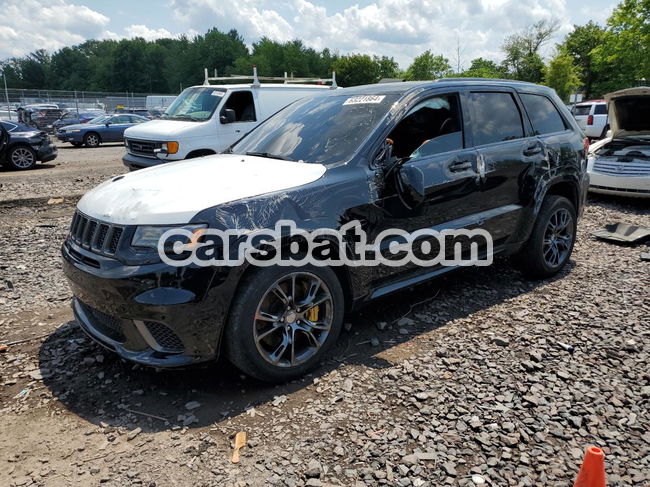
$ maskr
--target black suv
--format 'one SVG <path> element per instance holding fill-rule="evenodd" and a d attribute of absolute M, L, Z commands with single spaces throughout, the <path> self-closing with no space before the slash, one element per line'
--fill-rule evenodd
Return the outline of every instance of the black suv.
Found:
<path fill-rule="evenodd" d="M 183 230 L 186 236 L 177 242 L 187 249 L 201 242 L 204 229 L 254 231 L 289 219 L 302 229 L 337 229 L 355 221 L 371 240 L 387 229 L 418 230 L 484 229 L 492 236 L 492 254 L 516 254 L 525 272 L 534 277 L 550 277 L 567 263 L 575 241 L 577 220 L 586 197 L 585 140 L 572 116 L 551 89 L 527 83 L 495 80 L 448 79 L 439 81 L 369 85 L 333 91 L 297 101 L 264 122 L 224 153 L 117 176 L 86 194 L 79 203 L 63 248 L 64 268 L 74 294 L 73 309 L 82 328 L 98 342 L 127 359 L 160 367 L 182 366 L 216 358 L 221 350 L 242 371 L 267 381 L 284 381 L 300 376 L 317 365 L 337 339 L 345 313 L 384 295 L 451 271 L 455 266 L 381 265 L 373 267 L 350 265 L 259 266 L 244 264 L 232 266 L 172 265 L 156 249 L 165 232 Z"/>

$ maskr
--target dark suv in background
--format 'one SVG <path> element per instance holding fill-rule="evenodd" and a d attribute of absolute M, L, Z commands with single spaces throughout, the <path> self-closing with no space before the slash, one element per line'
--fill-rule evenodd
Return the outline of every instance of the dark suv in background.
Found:
<path fill-rule="evenodd" d="M 18 122 L 6 121 L 0 121 L 0 125 L 2 125 L 7 134 L 7 141 L 3 153 L 0 153 L 0 163 L 8 166 L 16 170 L 25 170 L 32 169 L 38 161 L 45 162 L 49 162 L 57 157 L 58 150 L 46 133 L 29 126 L 24 125 Z"/>
<path fill-rule="evenodd" d="M 492 236 L 494 254 L 515 254 L 525 273 L 539 279 L 557 274 L 570 258 L 586 194 L 585 141 L 578 125 L 552 89 L 527 83 L 495 80 L 444 79 L 439 81 L 380 84 L 334 90 L 316 97 L 301 99 L 266 120 L 224 153 L 118 176 L 87 193 L 80 201 L 63 249 L 64 269 L 74 294 L 73 308 L 80 326 L 99 343 L 132 361 L 163 367 L 181 366 L 216 358 L 221 350 L 240 370 L 264 380 L 285 381 L 301 376 L 318 364 L 336 342 L 345 312 L 456 268 L 447 266 L 285 266 L 178 267 L 164 263 L 157 251 L 158 238 L 168 229 L 271 229 L 279 220 L 292 220 L 300 229 L 339 229 L 348 222 L 358 222 L 371 243 L 385 229 L 417 230 L 484 229 Z"/>

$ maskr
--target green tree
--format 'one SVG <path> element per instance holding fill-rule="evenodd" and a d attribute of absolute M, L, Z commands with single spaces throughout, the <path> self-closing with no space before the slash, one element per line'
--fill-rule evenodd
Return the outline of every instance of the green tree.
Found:
<path fill-rule="evenodd" d="M 584 90 L 586 98 L 591 98 L 602 93 L 596 93 L 594 89 L 595 85 L 609 78 L 610 70 L 599 70 L 597 64 L 595 57 L 595 52 L 598 47 L 603 44 L 608 34 L 605 29 L 592 21 L 583 26 L 574 26 L 574 30 L 565 37 L 563 44 L 567 51 L 573 58 L 584 86 Z"/>
<path fill-rule="evenodd" d="M 562 47 L 557 52 L 550 62 L 545 71 L 544 84 L 554 89 L 558 95 L 565 103 L 569 103 L 569 95 L 575 91 L 581 84 L 578 74 L 578 70 L 574 63 L 573 58 L 566 48 Z"/>
<path fill-rule="evenodd" d="M 413 62 L 406 71 L 406 77 L 410 80 L 428 80 L 440 78 L 447 76 L 452 72 L 449 60 L 441 55 L 434 56 L 429 49 L 415 58 Z"/>
<path fill-rule="evenodd" d="M 340 86 L 346 87 L 373 83 L 377 82 L 379 77 L 379 66 L 369 55 L 354 54 L 341 57 L 333 63 L 332 68 L 336 72 L 337 82 Z"/>
<path fill-rule="evenodd" d="M 480 58 L 472 59 L 469 69 L 463 72 L 458 74 L 461 77 L 488 78 L 503 78 L 507 76 L 504 70 L 493 61 L 478 57 Z"/>
<path fill-rule="evenodd" d="M 510 77 L 520 80 L 538 83 L 542 81 L 544 73 L 544 64 L 539 53 L 540 48 L 551 38 L 553 34 L 558 28 L 558 22 L 543 20 L 536 23 L 520 32 L 507 37 L 502 45 L 502 49 L 505 54 L 505 58 L 502 64 L 503 67 Z"/>
<path fill-rule="evenodd" d="M 399 66 L 393 57 L 381 56 L 373 56 L 374 62 L 378 65 L 379 79 L 388 78 L 398 78 L 400 74 Z"/>
<path fill-rule="evenodd" d="M 594 49 L 597 68 L 603 72 L 609 70 L 610 76 L 608 80 L 599 83 L 599 89 L 605 92 L 647 83 L 650 76 L 650 0 L 624 0 L 614 10 L 608 21 L 607 33 L 604 43 Z"/>

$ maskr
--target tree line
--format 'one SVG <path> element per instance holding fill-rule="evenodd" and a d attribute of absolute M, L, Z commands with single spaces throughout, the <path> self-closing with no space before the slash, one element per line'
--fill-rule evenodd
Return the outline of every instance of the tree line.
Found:
<path fill-rule="evenodd" d="M 416 57 L 410 66 L 403 71 L 393 57 L 358 54 L 343 55 L 329 49 L 318 50 L 308 47 L 299 40 L 279 42 L 265 37 L 254 43 L 250 50 L 237 30 L 222 32 L 215 28 L 191 38 L 185 36 L 147 41 L 142 38 L 116 40 L 90 40 L 75 46 L 63 48 L 53 53 L 37 50 L 25 56 L 6 59 L 0 65 L 10 88 L 90 91 L 172 93 L 203 81 L 203 68 L 216 69 L 220 75 L 250 73 L 252 64 L 257 65 L 259 74 L 266 76 L 282 76 L 286 72 L 297 77 L 329 77 L 332 70 L 337 71 L 337 81 L 341 87 L 378 82 L 381 78 L 401 78 L 411 80 L 425 80 L 452 76 L 515 79 L 550 85 L 566 101 L 571 93 L 579 89 L 590 99 L 616 89 L 643 84 L 650 76 L 650 0 L 624 0 L 615 8 L 604 27 L 593 22 L 575 27 L 555 48 L 552 57 L 545 63 L 540 52 L 557 30 L 558 22 L 541 21 L 504 39 L 501 48 L 503 58 L 500 63 L 482 58 L 472 59 L 467 69 L 459 69 L 462 61 L 457 58 L 457 69 L 453 70 L 448 58 L 428 50 Z"/>

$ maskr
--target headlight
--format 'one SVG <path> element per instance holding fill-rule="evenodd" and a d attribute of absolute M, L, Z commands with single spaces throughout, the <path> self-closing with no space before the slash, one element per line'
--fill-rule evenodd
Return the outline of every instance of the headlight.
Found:
<path fill-rule="evenodd" d="M 71 129 L 73 130 L 69 130 L 69 132 L 79 132 L 82 130 L 78 129 Z"/>
<path fill-rule="evenodd" d="M 131 246 L 134 247 L 152 249 L 156 250 L 158 247 L 158 243 L 161 237 L 166 231 L 175 229 L 176 230 L 180 229 L 187 230 L 194 234 L 200 230 L 206 228 L 207 224 L 193 224 L 191 225 L 157 226 L 139 226 L 136 230 L 131 242 Z M 174 241 L 180 241 L 184 244 L 186 244 L 191 240 L 185 237 L 180 236 Z M 170 241 L 165 242 L 170 245 L 175 242 Z"/>

